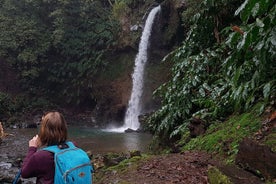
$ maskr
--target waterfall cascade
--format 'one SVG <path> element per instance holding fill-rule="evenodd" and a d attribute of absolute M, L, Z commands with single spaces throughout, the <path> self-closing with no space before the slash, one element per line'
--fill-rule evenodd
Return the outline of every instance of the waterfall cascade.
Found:
<path fill-rule="evenodd" d="M 150 36 L 152 31 L 152 27 L 156 16 L 161 9 L 160 5 L 152 9 L 147 18 L 143 31 L 139 45 L 139 50 L 137 56 L 136 54 L 134 71 L 132 77 L 133 83 L 131 95 L 128 105 L 128 108 L 125 117 L 124 124 L 122 127 L 118 128 L 114 128 L 110 127 L 104 131 L 120 132 L 124 132 L 127 129 L 137 130 L 140 126 L 139 122 L 138 117 L 141 113 L 141 98 L 143 93 L 144 75 L 144 68 L 147 61 L 148 56 L 147 55 L 149 43 Z"/>
<path fill-rule="evenodd" d="M 139 46 L 139 50 L 135 60 L 135 64 L 134 71 L 132 75 L 133 84 L 132 89 L 131 96 L 128 104 L 128 108 L 126 114 L 123 129 L 127 129 L 129 128 L 135 130 L 139 128 L 140 124 L 138 120 L 138 116 L 140 115 L 141 111 L 141 99 L 143 91 L 144 77 L 144 68 L 148 58 L 147 54 L 149 43 L 150 36 L 152 31 L 152 27 L 156 16 L 161 9 L 160 5 L 152 9 L 147 18 L 143 32 L 141 38 Z"/>

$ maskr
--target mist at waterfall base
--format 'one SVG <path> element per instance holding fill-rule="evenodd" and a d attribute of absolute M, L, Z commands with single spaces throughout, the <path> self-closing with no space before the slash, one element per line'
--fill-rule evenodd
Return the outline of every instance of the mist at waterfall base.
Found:
<path fill-rule="evenodd" d="M 161 6 L 159 5 L 151 10 L 147 18 L 144 29 L 142 33 L 141 39 L 139 45 L 139 50 L 137 56 L 136 54 L 135 62 L 134 71 L 132 75 L 132 79 L 133 79 L 131 96 L 128 104 L 128 108 L 126 112 L 124 123 L 125 124 L 121 127 L 109 127 L 105 129 L 106 131 L 115 132 L 123 132 L 128 129 L 135 130 L 139 129 L 140 125 L 138 117 L 141 114 L 142 110 L 141 108 L 142 104 L 141 99 L 142 99 L 144 80 L 144 71 L 145 65 L 148 59 L 148 52 L 149 42 L 152 31 L 154 20 L 159 11 L 161 11 Z"/>

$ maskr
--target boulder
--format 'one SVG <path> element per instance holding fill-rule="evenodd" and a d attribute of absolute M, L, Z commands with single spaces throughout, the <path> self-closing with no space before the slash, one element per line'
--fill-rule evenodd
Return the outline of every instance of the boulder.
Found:
<path fill-rule="evenodd" d="M 257 175 L 260 175 L 269 180 L 275 180 L 276 178 L 276 153 L 271 150 L 271 148 L 265 145 L 262 145 L 258 142 L 254 140 L 247 138 L 246 138 L 240 143 L 239 150 L 239 151 L 236 158 L 236 163 L 243 168 Z"/>
<path fill-rule="evenodd" d="M 122 161 L 128 158 L 127 157 L 127 156 L 123 154 L 117 154 L 113 153 L 115 154 L 109 153 L 111 154 L 104 155 L 103 158 L 104 165 L 108 167 L 117 165 Z"/>
<path fill-rule="evenodd" d="M 127 129 L 123 132 L 128 133 L 137 132 L 135 130 L 129 128 Z"/>

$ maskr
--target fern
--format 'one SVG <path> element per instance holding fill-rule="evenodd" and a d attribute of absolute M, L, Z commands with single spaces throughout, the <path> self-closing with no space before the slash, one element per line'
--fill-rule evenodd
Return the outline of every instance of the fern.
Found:
<path fill-rule="evenodd" d="M 149 118 L 149 128 L 163 139 L 168 140 L 182 133 L 187 126 L 191 117 L 196 116 L 208 122 L 221 119 L 234 112 L 246 111 L 258 102 L 261 104 L 259 111 L 261 113 L 267 105 L 275 105 L 276 80 L 275 43 L 275 5 L 271 1 L 263 0 L 245 1 L 239 8 L 237 7 L 236 15 L 240 15 L 242 23 L 240 26 L 224 27 L 221 31 L 221 37 L 226 39 L 222 42 L 217 44 L 209 38 L 207 42 L 198 39 L 206 36 L 206 29 L 203 37 L 202 27 L 211 29 L 214 23 L 210 24 L 211 18 L 220 15 L 212 12 L 213 8 L 231 4 L 231 1 L 226 1 L 221 4 L 206 0 L 201 3 L 201 11 L 194 15 L 191 21 L 190 30 L 182 47 L 174 51 L 167 59 L 173 58 L 174 66 L 172 69 L 172 79 L 157 90 L 154 95 L 161 95 L 163 106 Z"/>

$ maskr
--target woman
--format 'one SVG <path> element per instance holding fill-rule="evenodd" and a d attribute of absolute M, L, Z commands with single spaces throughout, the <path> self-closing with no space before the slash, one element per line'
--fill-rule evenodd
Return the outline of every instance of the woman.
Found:
<path fill-rule="evenodd" d="M 27 154 L 23 162 L 21 176 L 24 178 L 37 177 L 36 183 L 41 184 L 39 183 L 48 184 L 54 184 L 55 167 L 54 158 L 54 154 L 48 151 L 42 150 L 38 150 L 39 147 L 45 146 L 60 145 L 64 145 L 67 139 L 67 124 L 62 114 L 58 112 L 50 112 L 42 117 L 41 127 L 38 135 L 34 136 L 29 142 L 29 149 Z"/>

